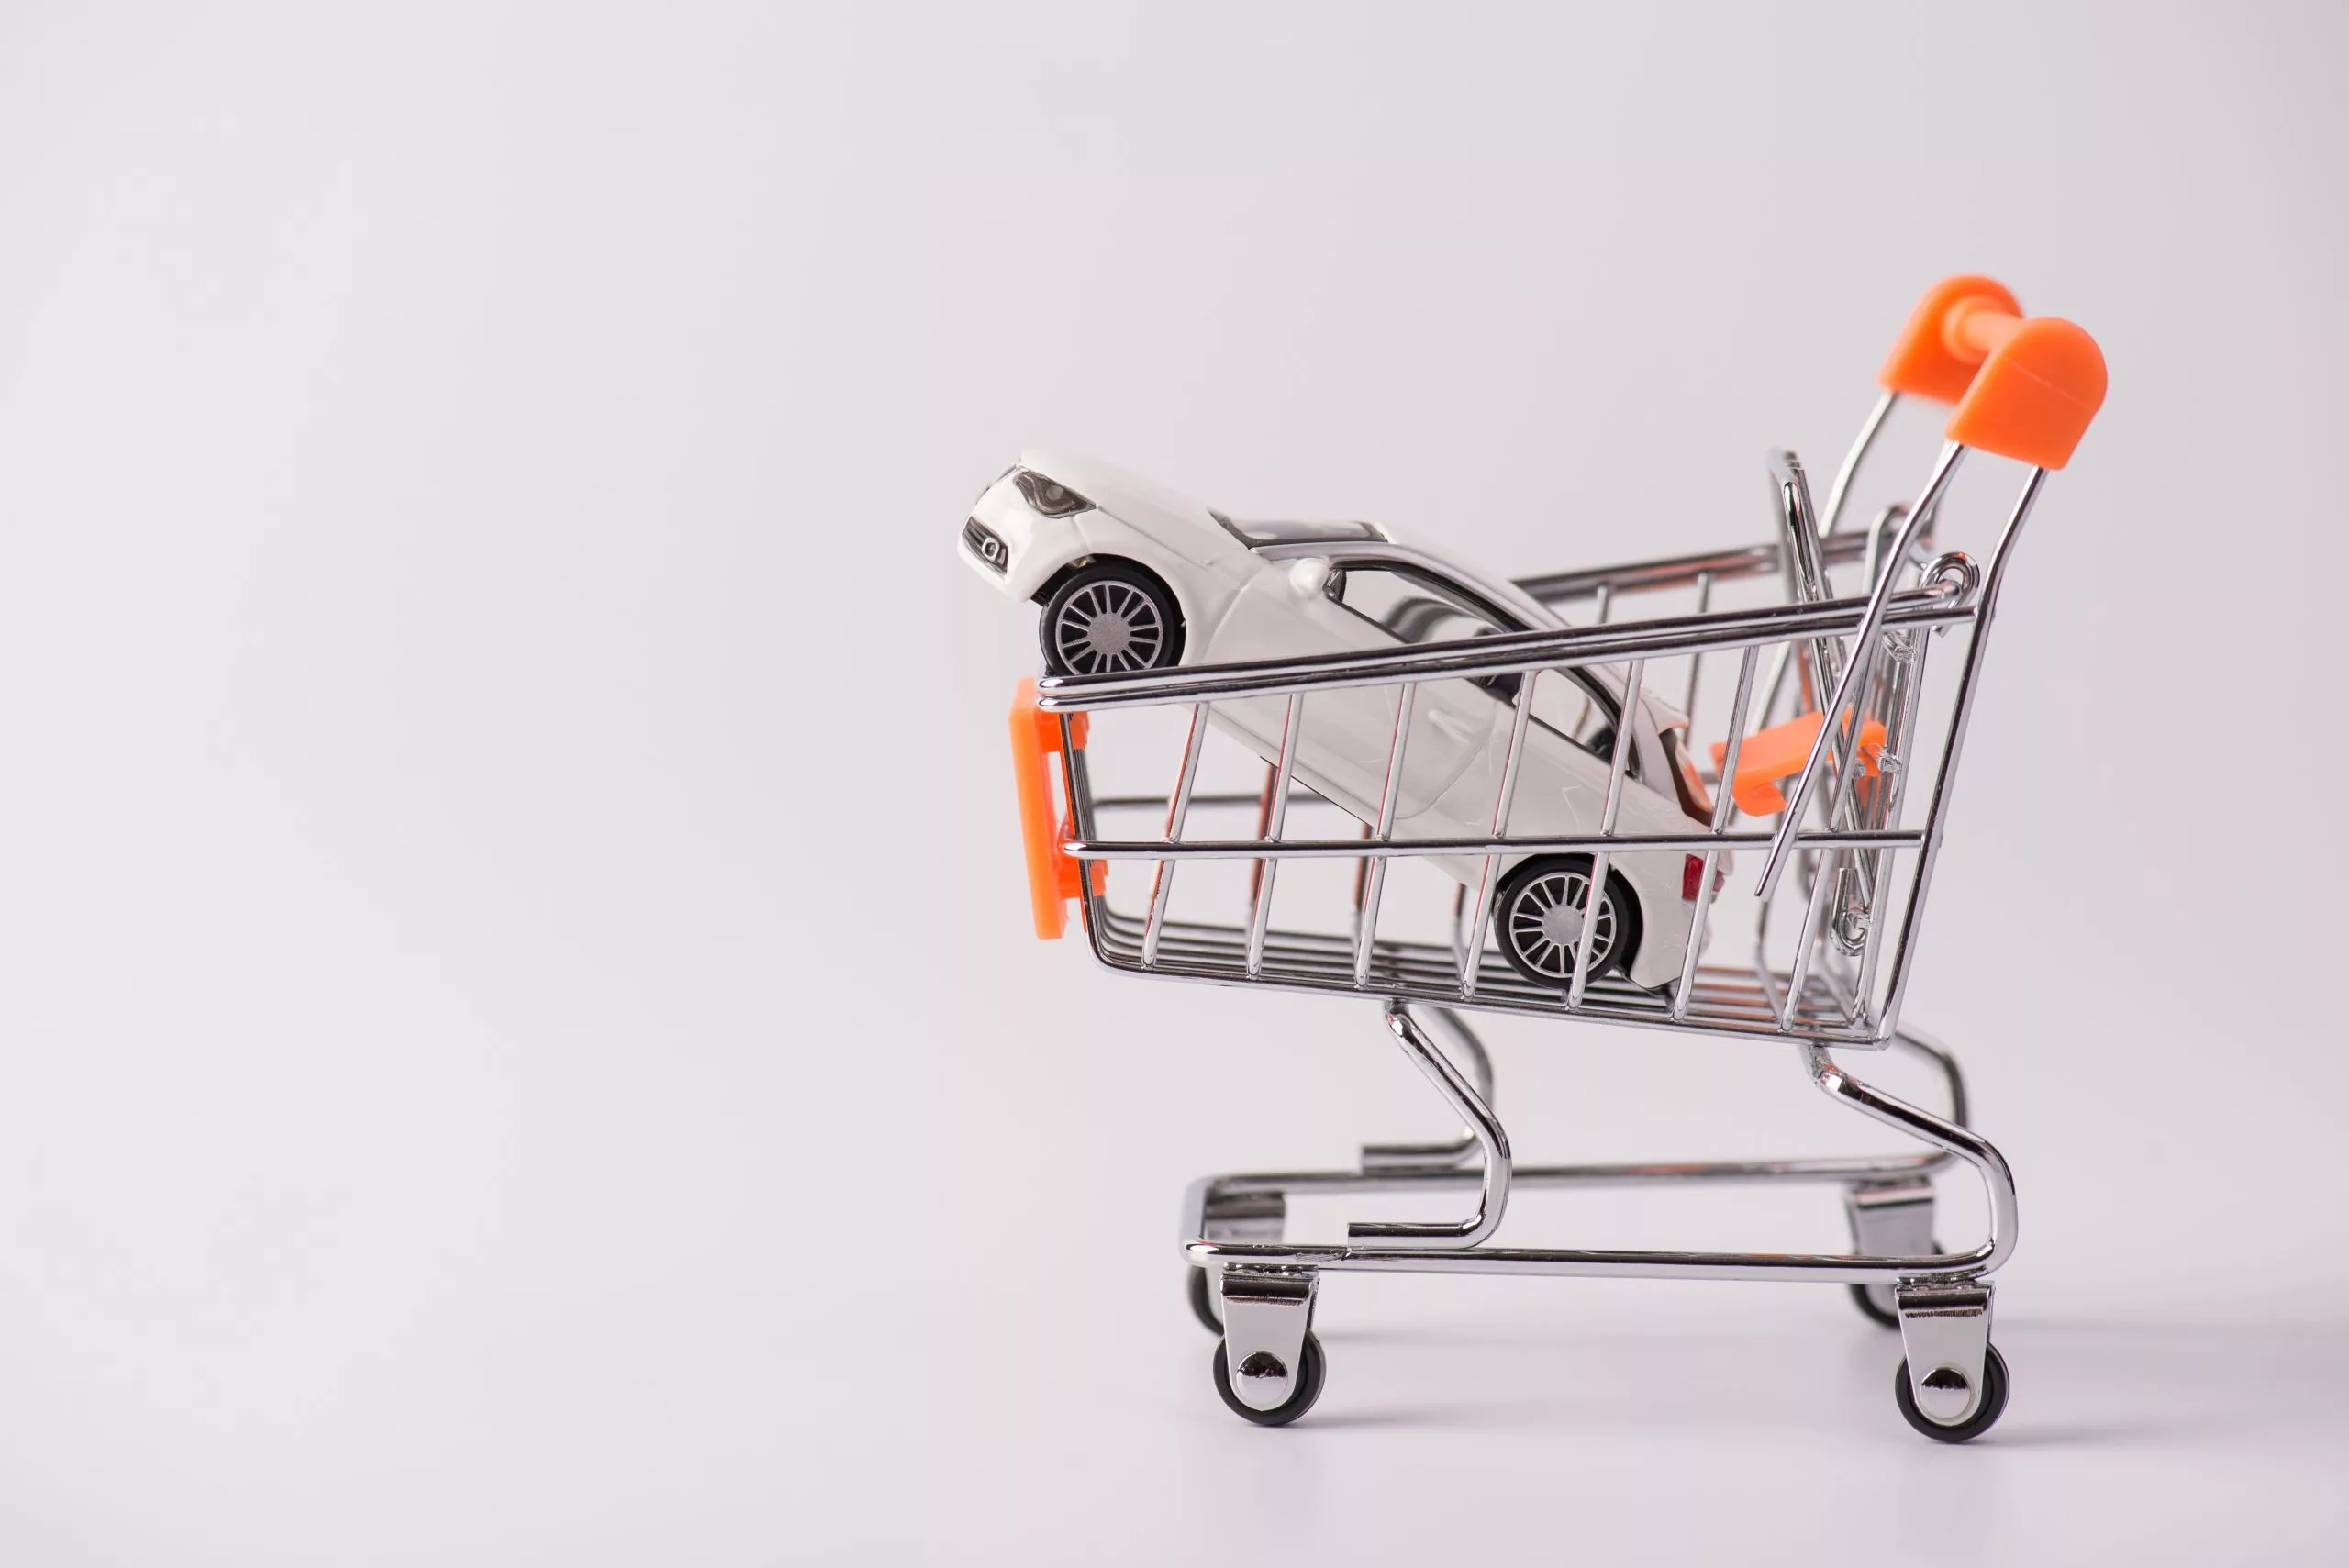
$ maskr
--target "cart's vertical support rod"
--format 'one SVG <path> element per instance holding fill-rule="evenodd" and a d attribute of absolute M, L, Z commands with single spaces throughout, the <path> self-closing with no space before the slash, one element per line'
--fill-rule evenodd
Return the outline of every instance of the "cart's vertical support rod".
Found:
<path fill-rule="evenodd" d="M 1170 800 L 1164 840 L 1171 844 L 1180 840 L 1195 784 L 1199 760 L 1207 734 L 1208 703 L 1194 703 L 1177 786 Z M 1174 863 L 1170 861 L 1159 861 L 1155 873 L 1144 937 L 1142 960 L 1145 965 L 1155 963 L 1171 892 Z"/>
<path fill-rule="evenodd" d="M 1373 837 L 1383 844 L 1391 836 L 1403 783 L 1403 773 L 1410 720 L 1418 690 L 1417 682 L 1405 682 L 1399 688 L 1397 713 L 1385 784 Z M 1369 858 L 1356 938 L 1353 974 L 1358 986 L 1368 981 L 1387 862 L 1386 856 Z"/>
<path fill-rule="evenodd" d="M 1633 729 L 1639 709 L 1645 660 L 1634 659 L 1627 663 L 1623 703 L 1619 714 L 1609 778 L 1603 808 L 1600 837 L 1614 836 L 1631 750 Z M 1585 897 L 1579 938 L 1575 945 L 1575 962 L 1567 992 L 1566 1006 L 1571 1011 L 1582 1006 L 1595 943 L 1596 915 L 1601 906 L 1611 858 L 1610 851 L 1602 848 L 1594 857 Z M 1619 913 L 1616 933 L 1619 940 L 1623 930 L 1623 917 Z"/>
<path fill-rule="evenodd" d="M 1807 476 L 1798 457 L 1792 451 L 1776 450 L 1769 455 L 1770 478 L 1779 507 L 1784 546 L 1784 571 L 1789 604 L 1818 604 L 1833 597 L 1812 518 Z M 1804 698 L 1815 707 L 1838 678 L 1841 651 L 1832 638 L 1809 639 L 1804 645 L 1808 655 L 1801 666 Z"/>
<path fill-rule="evenodd" d="M 1683 709 L 1693 720 L 1699 686 L 1699 678 L 1704 654 L 1700 651 L 1691 654 Z M 1699 571 L 1697 579 L 1697 595 L 1693 614 L 1702 616 L 1709 611 L 1714 579 L 1712 571 Z"/>
<path fill-rule="evenodd" d="M 1406 1002 L 1391 999 L 1386 1006 L 1386 1021 L 1407 1054 L 1452 1106 L 1468 1121 L 1483 1151 L 1481 1199 L 1476 1213 L 1464 1221 L 1451 1223 L 1405 1222 L 1355 1222 L 1349 1225 L 1349 1239 L 1409 1240 L 1431 1246 L 1466 1248 L 1482 1243 L 1499 1228 L 1507 1205 L 1514 1168 L 1507 1134 L 1486 1103 L 1427 1034 Z"/>
<path fill-rule="evenodd" d="M 1918 870 L 1909 895 L 1877 1038 L 1882 1038 L 1897 1026 L 1908 977 L 1908 959 L 1918 933 L 1943 838 L 1948 805 L 1976 692 L 1980 670 L 2009 555 L 2041 490 L 2048 470 L 2033 469 L 1999 538 L 1982 584 L 1965 658 L 1943 747 L 1934 791 L 1927 813 Z"/>
<path fill-rule="evenodd" d="M 1282 836 L 1288 794 L 1291 787 L 1306 694 L 1300 691 L 1288 695 L 1280 751 L 1270 788 L 1271 793 L 1260 836 L 1267 844 L 1277 842 Z M 1259 873 L 1250 916 L 1244 971 L 1252 977 L 1261 972 L 1278 859 L 1267 859 L 1256 861 Z"/>
<path fill-rule="evenodd" d="M 1898 394 L 1887 391 L 1883 393 L 1865 420 L 1833 480 L 1819 525 L 1819 532 L 1823 535 L 1833 531 L 1861 463 L 1890 411 L 1898 400 Z"/>
<path fill-rule="evenodd" d="M 1521 752 L 1540 671 L 1527 671 L 1519 675 L 1509 735 L 1489 827 L 1489 837 L 1497 840 L 1504 836 L 1514 793 Z M 1486 856 L 1479 879 L 1474 913 L 1466 929 L 1461 963 L 1461 994 L 1464 998 L 1474 997 L 1499 863 L 1499 856 Z"/>
<path fill-rule="evenodd" d="M 1787 992 L 1778 1007 L 1778 1023 L 1782 1030 L 1792 1031 L 1813 958 L 1821 940 L 1821 925 L 1825 908 L 1839 880 L 1834 873 L 1843 852 L 1831 850 L 1817 856 L 1811 873 L 1812 879 L 1787 979 Z M 1835 799 L 1842 800 L 1841 786 Z"/>
<path fill-rule="evenodd" d="M 1933 639 L 1929 636 L 1911 636 L 1889 706 L 1887 737 L 1879 759 L 1876 805 L 1864 827 L 1898 828 L 1904 806 L 1908 758 L 1925 678 L 1927 654 Z M 1873 1031 L 1879 1020 L 1872 997 L 1885 944 L 1880 928 L 1894 856 L 1892 851 L 1873 851 L 1861 857 L 1865 869 L 1870 923 L 1856 987 L 1863 1019 Z"/>
<path fill-rule="evenodd" d="M 1880 510 L 1868 528 L 1866 551 L 1864 560 L 1864 580 L 1872 589 L 1880 573 L 1887 569 L 1883 548 L 1887 534 L 1904 521 L 1908 514 L 1908 505 L 1904 502 L 1890 505 Z M 1897 569 L 1898 562 L 1890 564 Z"/>
<path fill-rule="evenodd" d="M 1709 830 L 1717 836 L 1727 830 L 1734 810 L 1733 786 L 1756 671 L 1761 645 L 1748 646 L 1743 654 L 1734 695 Z M 1708 850 L 1703 858 L 1696 908 L 1690 925 L 1688 944 L 1671 1008 L 1675 1020 L 1685 1019 L 1693 997 L 1694 981 L 1714 892 L 1714 881 L 1720 851 Z"/>
<path fill-rule="evenodd" d="M 1774 892 L 1820 779 L 1821 759 L 1831 742 L 1842 740 L 1839 731 L 1849 730 L 1850 750 L 1856 751 L 1858 723 L 1842 720 L 1860 679 L 1866 672 L 1898 574 L 1887 571 L 1876 584 L 1854 639 L 1852 662 L 1842 672 L 1832 699 L 1821 708 L 1827 716 L 1812 743 L 1795 792 L 1766 859 L 1756 894 L 1765 898 Z M 1919 501 L 1905 521 L 1893 552 L 1893 560 L 1905 560 L 1921 522 L 1932 514 L 1967 448 L 1953 440 L 1946 442 Z"/>

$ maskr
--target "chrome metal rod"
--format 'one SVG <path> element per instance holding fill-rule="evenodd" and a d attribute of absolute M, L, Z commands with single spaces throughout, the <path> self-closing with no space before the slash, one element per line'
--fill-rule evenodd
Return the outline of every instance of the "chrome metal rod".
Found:
<path fill-rule="evenodd" d="M 1260 838 L 1268 843 L 1278 841 L 1283 831 L 1301 728 L 1305 696 L 1295 693 L 1287 700 L 1282 740 Z M 1278 862 L 1268 857 L 1257 861 L 1258 883 L 1250 916 L 1246 971 L 1251 975 L 1260 973 Z"/>
<path fill-rule="evenodd" d="M 1922 916 L 1942 842 L 1958 762 L 1971 718 L 1981 668 L 2007 566 L 2049 471 L 2034 468 L 2021 493 L 1999 538 L 1973 607 L 1976 619 L 1951 712 L 1933 794 L 1928 809 L 1919 864 L 1910 890 L 1892 967 L 1878 1037 L 1890 1033 L 1897 1024 L 1907 983 L 1912 945 L 1921 929 Z"/>
<path fill-rule="evenodd" d="M 1832 593 L 1820 555 L 1818 529 L 1812 518 L 1807 476 L 1796 454 L 1780 450 L 1770 454 L 1770 478 L 1779 507 L 1781 528 L 1787 547 L 1787 568 L 1785 576 L 1789 603 L 1815 604 L 1831 601 Z M 1839 651 L 1832 639 L 1809 639 L 1801 645 L 1804 656 L 1799 666 L 1806 706 L 1815 708 L 1836 680 L 1840 664 Z"/>
<path fill-rule="evenodd" d="M 1831 486 L 1826 505 L 1820 519 L 1819 530 L 1822 535 L 1832 533 L 1836 528 L 1851 487 L 1865 457 L 1889 413 L 1898 400 L 1898 394 L 1887 391 L 1881 395 L 1865 419 Z"/>
<path fill-rule="evenodd" d="M 1194 704 L 1176 789 L 1170 801 L 1164 839 L 1169 845 L 1179 841 L 1208 728 L 1208 703 Z M 1143 945 L 1144 963 L 1154 962 L 1169 902 L 1174 867 L 1172 862 L 1162 860 L 1154 875 Z"/>
<path fill-rule="evenodd" d="M 1188 804 L 1193 813 L 1209 809 L 1259 808 L 1264 805 L 1265 797 L 1262 790 L 1252 793 L 1226 792 L 1195 792 Z M 1171 802 L 1171 795 L 1160 794 L 1102 795 L 1093 801 L 1096 810 L 1147 810 L 1163 813 Z M 1325 806 L 1332 804 L 1308 788 L 1293 784 L 1286 797 L 1289 806 Z"/>
<path fill-rule="evenodd" d="M 1783 550 L 1775 543 L 1596 568 L 1540 574 L 1513 579 L 1512 585 L 1542 604 L 1558 605 L 1593 598 L 1602 585 L 1619 595 L 1689 586 L 1707 573 L 1720 581 L 1773 575 L 1783 571 Z M 1861 559 L 1866 544 L 1863 536 L 1855 532 L 1825 534 L 1820 540 L 1823 558 L 1830 566 Z"/>
<path fill-rule="evenodd" d="M 1990 1233 L 1979 1268 L 1986 1273 L 2001 1265 L 2013 1253 L 2018 1226 L 2017 1195 L 2011 1171 L 2001 1154 L 1988 1140 L 1961 1125 L 1917 1108 L 1862 1082 L 1834 1062 L 1825 1047 L 1807 1043 L 1800 1050 L 1809 1075 L 1824 1093 L 1865 1115 L 1954 1155 L 1975 1167 L 1984 1183 L 1988 1200 Z"/>
<path fill-rule="evenodd" d="M 1580 1008 L 1586 992 L 1595 942 L 1598 912 L 1603 906 L 1605 883 L 1610 869 L 1610 851 L 1603 847 L 1595 855 L 1586 890 L 1579 939 L 1575 945 L 1574 965 L 1568 984 L 1566 1004 L 1570 1010 Z M 1603 804 L 1600 837 L 1611 843 L 1615 837 L 1632 744 L 1632 726 L 1627 722 L 1618 723 L 1607 791 Z M 1633 659 L 1627 667 L 1622 715 L 1642 712 L 1639 704 L 1645 666 L 1644 661 Z M 1617 936 L 1620 937 L 1622 917 L 1619 912 Z"/>
<path fill-rule="evenodd" d="M 1840 730 L 1848 728 L 1856 743 L 1856 714 L 1846 723 L 1854 687 L 1869 668 L 1875 640 L 1887 621 L 1898 573 L 1887 573 L 1873 590 L 1854 634 L 1853 659 L 1837 684 L 1832 700 L 1821 706 L 1828 718 L 1822 723 L 1807 756 L 1804 768 L 1765 864 L 1756 895 L 1766 898 L 1774 890 L 1819 781 L 1822 755 Z M 1895 561 L 1905 559 L 1921 520 L 1932 515 L 1966 449 L 1957 442 L 1947 442 L 1920 497 L 1905 524 L 1892 554 Z"/>
<path fill-rule="evenodd" d="M 1698 691 L 1703 652 L 1689 654 L 1689 666 L 1683 711 L 1693 718 Z M 1709 610 L 1714 577 L 1710 572 L 1699 572 L 1696 580 L 1697 595 L 1694 614 L 1702 616 Z"/>
<path fill-rule="evenodd" d="M 1408 1240 L 1428 1247 L 1472 1247 L 1488 1239 L 1499 1227 L 1507 1207 L 1513 1169 L 1507 1134 L 1485 1101 L 1423 1029 L 1405 1002 L 1389 1001 L 1385 1014 L 1387 1026 L 1409 1058 L 1449 1104 L 1468 1121 L 1483 1151 L 1480 1201 L 1475 1214 L 1457 1223 L 1395 1222 L 1353 1222 L 1347 1231 L 1352 1239 Z"/>
<path fill-rule="evenodd" d="M 1878 1184 L 1930 1174 L 1957 1159 L 1945 1149 L 1925 1152 L 1766 1160 L 1535 1165 L 1512 1164 L 1511 1192 L 1628 1185 L 1676 1186 L 1755 1183 Z M 1232 1173 L 1199 1178 L 1186 1190 L 1177 1237 L 1184 1243 L 1205 1235 L 1209 1211 L 1232 1200 L 1305 1195 L 1321 1196 L 1447 1189 L 1482 1183 L 1482 1172 L 1449 1160 L 1441 1164 L 1384 1163 L 1357 1170 Z M 1953 1055 L 1920 1031 L 1904 1027 L 1893 1043 L 1920 1054 L 1941 1073 L 1948 1099 L 1945 1120 L 1964 1128 L 1968 1114 L 1963 1076 Z M 1463 1141 L 1474 1149 L 1474 1134 Z"/>
<path fill-rule="evenodd" d="M 1896 531 L 1909 515 L 1908 503 L 1898 502 L 1880 509 L 1866 531 L 1867 548 L 1863 565 L 1863 579 L 1872 591 L 1886 565 L 1882 546 L 1887 533 Z"/>
<path fill-rule="evenodd" d="M 1373 835 L 1382 845 L 1390 839 L 1402 790 L 1409 729 L 1418 687 L 1410 684 L 1400 686 L 1385 783 Z M 1387 859 L 1382 856 L 1368 862 L 1356 940 L 1354 975 L 1356 984 L 1367 984 L 1375 945 Z"/>
<path fill-rule="evenodd" d="M 1504 840 L 1539 673 L 1528 673 L 1518 677 L 1510 729 L 1488 831 L 1492 840 Z M 1499 855 L 1488 853 L 1483 860 L 1473 914 L 1464 936 L 1460 974 L 1461 994 L 1464 999 L 1475 995 L 1499 865 Z"/>
<path fill-rule="evenodd" d="M 1045 677 L 1039 682 L 1038 707 L 1050 712 L 1093 711 L 1288 694 L 1292 691 L 1407 684 L 1617 662 L 1634 657 L 1666 657 L 1819 636 L 1847 636 L 1864 623 L 1870 606 L 1853 598 L 1813 606 L 1780 606 L 1561 631 L 1510 633 L 1369 652 L 1319 655 L 1155 672 L 1145 675 Z M 1953 607 L 1954 585 L 1924 588 L 1897 595 L 1876 621 L 1881 626 L 1940 627 L 1969 624 L 1975 612 L 1969 607 Z"/>
<path fill-rule="evenodd" d="M 1769 832 L 1753 830 L 1708 834 L 1527 837 L 1505 839 L 1411 839 L 1385 841 L 1353 840 L 1296 840 L 1269 844 L 1258 840 L 1197 840 L 1171 844 L 1156 840 L 1067 840 L 1062 851 L 1077 859 L 1111 861 L 1173 860 L 1465 858 L 1598 851 L 1701 853 L 1707 851 L 1765 847 L 1772 840 Z M 1819 832 L 1804 837 L 1804 848 L 1896 849 L 1920 846 L 1925 840 L 1924 828 Z"/>
<path fill-rule="evenodd" d="M 1710 826 L 1714 837 L 1723 836 L 1735 809 L 1733 793 L 1738 762 L 1755 678 L 1759 648 L 1748 648 L 1742 656 L 1731 709 Z M 1685 1018 L 1693 998 L 1693 984 L 1714 895 L 1714 881 L 1720 851 L 1717 847 L 1704 850 L 1696 909 L 1692 917 L 1682 971 L 1674 996 L 1672 1013 L 1675 1019 Z"/>
<path fill-rule="evenodd" d="M 1476 1129 L 1470 1125 L 1456 1140 L 1441 1143 L 1365 1143 L 1360 1150 L 1360 1163 L 1364 1172 L 1456 1167 L 1479 1147 Z M 1495 1102 L 1495 1077 L 1489 1051 L 1455 1009 L 1432 1006 L 1427 1008 L 1428 1024 L 1449 1038 L 1455 1051 L 1468 1062 L 1468 1074 L 1488 1109 Z"/>

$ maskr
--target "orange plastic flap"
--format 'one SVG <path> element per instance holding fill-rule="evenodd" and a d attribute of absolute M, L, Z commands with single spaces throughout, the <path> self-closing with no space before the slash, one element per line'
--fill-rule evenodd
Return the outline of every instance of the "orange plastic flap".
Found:
<path fill-rule="evenodd" d="M 1038 709 L 1036 682 L 1031 677 L 1019 682 L 1008 717 L 1018 805 L 1034 929 L 1039 939 L 1056 940 L 1066 930 L 1065 900 L 1085 896 L 1085 863 L 1063 853 L 1062 843 L 1073 834 L 1069 824 L 1055 817 L 1052 783 L 1054 770 L 1046 759 L 1062 751 L 1062 716 Z M 1088 715 L 1068 715 L 1069 740 L 1080 749 L 1087 742 Z M 1106 879 L 1106 866 L 1095 863 L 1093 887 L 1099 890 Z"/>
<path fill-rule="evenodd" d="M 1801 772 L 1824 719 L 1820 712 L 1806 714 L 1748 736 L 1740 748 L 1739 763 L 1731 791 L 1739 808 L 1752 816 L 1766 816 L 1784 810 L 1786 802 L 1777 782 Z M 1875 776 L 1887 733 L 1882 723 L 1871 719 L 1861 726 L 1859 754 L 1863 776 Z M 1710 750 L 1717 773 L 1726 756 L 1726 742 L 1715 742 Z"/>

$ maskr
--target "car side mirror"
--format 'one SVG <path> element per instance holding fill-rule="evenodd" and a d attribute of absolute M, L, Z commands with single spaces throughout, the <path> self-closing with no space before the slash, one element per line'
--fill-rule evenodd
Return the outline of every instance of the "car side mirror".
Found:
<path fill-rule="evenodd" d="M 1334 562 L 1326 558 L 1309 557 L 1297 560 L 1289 566 L 1287 576 L 1291 589 L 1300 598 L 1310 598 L 1325 594 L 1335 573 Z"/>

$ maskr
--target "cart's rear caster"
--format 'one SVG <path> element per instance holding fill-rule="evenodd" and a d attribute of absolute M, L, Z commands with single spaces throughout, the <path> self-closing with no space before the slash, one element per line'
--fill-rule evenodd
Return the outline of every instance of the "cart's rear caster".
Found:
<path fill-rule="evenodd" d="M 1196 1318 L 1212 1334 L 1220 1337 L 1225 1329 L 1209 1270 L 1193 1266 L 1186 1271 L 1189 1276 L 1186 1285 L 1188 1302 Z"/>
<path fill-rule="evenodd" d="M 1296 1421 L 1311 1408 L 1321 1393 L 1326 1369 L 1323 1353 L 1317 1338 L 1308 1331 L 1304 1337 L 1291 1392 L 1279 1405 L 1261 1409 L 1246 1405 L 1234 1389 L 1225 1343 L 1219 1342 L 1213 1357 L 1213 1378 L 1219 1396 L 1231 1410 L 1254 1424 L 1277 1427 Z M 1259 1351 L 1243 1359 L 1240 1370 L 1241 1377 L 1282 1378 L 1288 1373 L 1269 1352 Z"/>
<path fill-rule="evenodd" d="M 1939 1441 L 1965 1442 L 1989 1429 L 2002 1415 L 2009 1395 L 2009 1374 L 2002 1357 L 1994 1345 L 1985 1347 L 1982 1385 L 1976 1398 L 1961 1373 L 1942 1366 L 1925 1379 L 1928 1398 L 1959 1414 L 1956 1419 L 1945 1421 L 1920 1408 L 1916 1392 L 1912 1388 L 1908 1360 L 1903 1360 L 1896 1372 L 1895 1395 L 1900 1412 L 1914 1429 Z"/>

